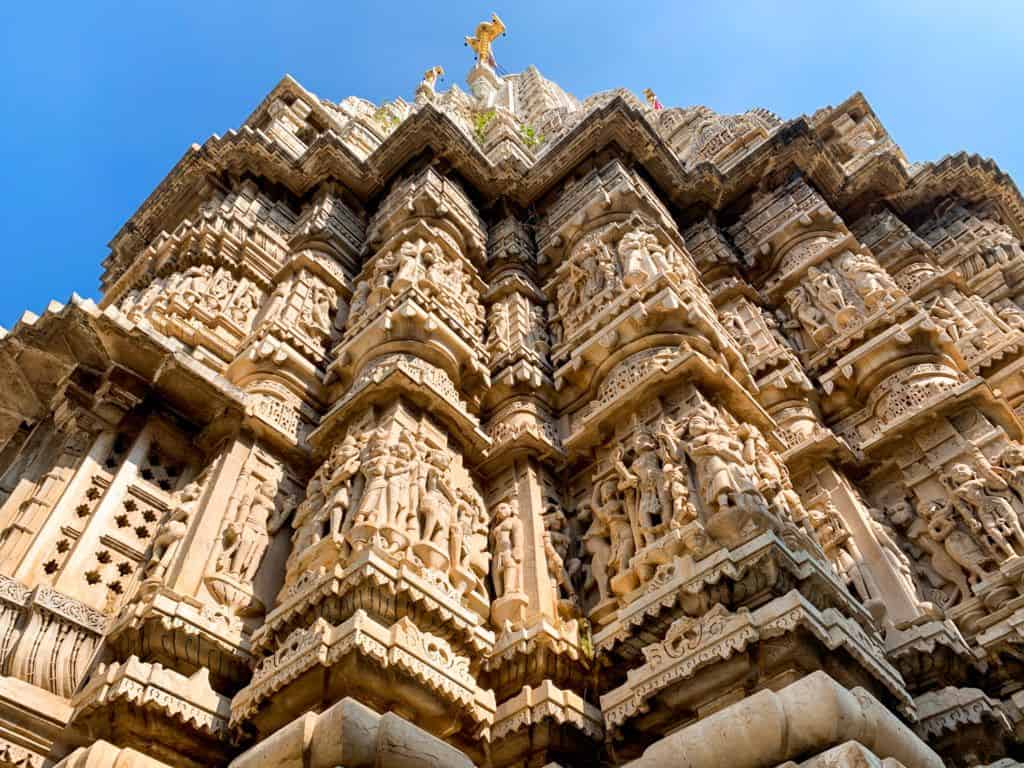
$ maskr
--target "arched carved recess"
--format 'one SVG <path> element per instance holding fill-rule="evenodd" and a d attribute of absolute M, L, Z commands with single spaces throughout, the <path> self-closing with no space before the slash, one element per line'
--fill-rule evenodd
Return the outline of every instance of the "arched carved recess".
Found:
<path fill-rule="evenodd" d="M 621 358 L 649 346 L 670 343 L 685 345 L 713 360 L 742 383 L 752 383 L 740 350 L 723 327 L 668 212 L 643 180 L 616 160 L 567 187 L 550 206 L 538 234 L 538 247 L 544 260 L 555 385 L 560 403 L 566 406 L 584 402 L 599 383 L 600 373 Z M 563 216 L 564 209 L 577 211 L 573 216 Z"/>
<path fill-rule="evenodd" d="M 486 231 L 470 201 L 455 183 L 430 168 L 396 186 L 382 204 L 368 228 L 368 247 L 374 250 L 356 278 L 349 319 L 331 367 L 331 378 L 339 395 L 350 389 L 376 358 L 386 354 L 414 355 L 453 383 L 466 397 L 470 412 L 476 413 L 489 380 L 486 351 L 483 345 L 485 314 L 480 298 L 485 287 L 477 271 L 483 262 Z"/>
<path fill-rule="evenodd" d="M 940 338 L 953 343 L 962 358 L 965 371 L 972 374 L 982 374 L 1007 395 L 1012 404 L 1024 384 L 1019 375 L 1007 369 L 1024 343 L 1024 312 L 1013 301 L 1005 300 L 994 303 L 972 291 L 954 265 L 942 265 L 934 249 L 891 212 L 886 211 L 860 219 L 852 226 L 858 236 L 893 276 L 898 285 L 923 306 L 939 328 Z"/>

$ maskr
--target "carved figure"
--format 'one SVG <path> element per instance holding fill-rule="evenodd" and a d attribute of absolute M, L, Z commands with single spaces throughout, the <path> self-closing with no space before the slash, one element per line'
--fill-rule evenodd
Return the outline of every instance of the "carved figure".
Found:
<path fill-rule="evenodd" d="M 810 289 L 813 293 L 815 303 L 828 319 L 836 331 L 842 331 L 850 322 L 853 316 L 853 308 L 846 300 L 836 277 L 831 273 L 812 266 L 807 270 L 807 278 Z"/>
<path fill-rule="evenodd" d="M 490 309 L 490 329 L 487 344 L 493 360 L 508 351 L 509 325 L 509 307 L 505 301 L 501 300 L 493 304 Z"/>
<path fill-rule="evenodd" d="M 330 464 L 333 468 L 326 484 L 330 499 L 328 503 L 329 513 L 329 534 L 346 533 L 352 522 L 350 511 L 352 496 L 352 482 L 359 470 L 362 447 L 354 434 L 349 433 L 331 454 Z"/>
<path fill-rule="evenodd" d="M 837 511 L 831 502 L 826 502 L 825 510 L 810 509 L 809 515 L 818 540 L 837 573 L 862 601 L 879 598 L 881 594 L 870 573 L 863 565 L 863 557 Z"/>
<path fill-rule="evenodd" d="M 656 540 L 662 520 L 662 481 L 656 441 L 647 433 L 642 431 L 636 440 L 636 454 L 628 469 L 623 463 L 621 447 L 617 447 L 613 454 L 613 464 L 620 478 L 618 489 L 626 492 L 626 504 L 630 519 L 634 527 L 634 538 L 637 549 L 651 544 Z"/>
<path fill-rule="evenodd" d="M 242 582 L 251 584 L 269 543 L 270 527 L 276 511 L 275 498 L 277 491 L 277 483 L 272 480 L 264 480 L 255 491 L 243 498 L 239 509 L 238 522 L 229 523 L 224 532 L 224 538 L 227 545 L 218 560 L 217 566 L 218 570 L 233 576 Z"/>
<path fill-rule="evenodd" d="M 425 99 L 428 100 L 433 97 L 436 91 L 436 82 L 444 77 L 444 69 L 440 66 L 435 66 L 426 70 L 420 83 L 416 89 L 416 96 L 417 100 Z"/>
<path fill-rule="evenodd" d="M 833 335 L 833 331 L 825 316 L 812 302 L 806 288 L 799 286 L 788 293 L 787 298 L 793 315 L 814 342 L 815 344 L 820 345 Z"/>
<path fill-rule="evenodd" d="M 427 463 L 425 480 L 419 506 L 421 525 L 420 535 L 422 540 L 443 546 L 447 549 L 449 532 L 452 520 L 451 512 L 456 499 L 445 478 L 448 462 L 448 458 L 444 452 L 439 450 L 429 450 L 425 458 Z"/>
<path fill-rule="evenodd" d="M 180 281 L 176 287 L 176 291 L 186 303 L 193 303 L 202 299 L 209 281 L 213 274 L 213 268 L 209 265 L 192 266 L 184 272 Z"/>
<path fill-rule="evenodd" d="M 893 293 L 895 285 L 890 276 L 870 257 L 861 253 L 846 251 L 839 260 L 838 265 L 840 271 L 863 302 L 866 308 L 870 312 L 885 304 L 891 304 L 894 300 Z"/>
<path fill-rule="evenodd" d="M 387 524 L 398 530 L 409 530 L 415 535 L 417 522 L 410 506 L 410 486 L 416 450 L 407 434 L 403 432 L 389 459 L 387 468 L 388 488 L 388 503 Z"/>
<path fill-rule="evenodd" d="M 334 289 L 317 283 L 313 291 L 313 299 L 308 320 L 303 322 L 308 332 L 316 335 L 328 336 L 331 331 L 331 314 L 337 295 Z"/>
<path fill-rule="evenodd" d="M 599 603 L 609 599 L 609 567 L 611 554 L 610 533 L 606 522 L 595 515 L 592 504 L 583 504 L 577 511 L 577 520 L 589 525 L 582 538 L 584 551 L 590 555 L 589 565 L 585 567 L 586 575 L 581 591 L 585 593 L 592 586 L 597 587 Z"/>
<path fill-rule="evenodd" d="M 248 328 L 259 307 L 259 292 L 252 284 L 246 284 L 236 297 L 234 302 L 231 307 L 230 311 L 232 319 L 235 323 L 244 328 Z"/>
<path fill-rule="evenodd" d="M 654 235 L 642 229 L 635 229 L 624 234 L 618 245 L 618 253 L 622 268 L 623 282 L 627 288 L 644 284 L 665 267 L 665 250 Z"/>
<path fill-rule="evenodd" d="M 719 415 L 710 406 L 703 406 L 690 418 L 688 428 L 690 439 L 685 449 L 695 464 L 698 485 L 702 497 L 707 505 L 714 511 L 735 507 L 746 509 L 757 503 L 760 496 L 752 477 L 752 469 L 744 458 L 743 445 L 721 422 Z"/>
<path fill-rule="evenodd" d="M 495 595 L 499 598 L 522 592 L 522 573 L 524 553 L 524 536 L 522 523 L 508 502 L 501 502 L 496 508 L 494 525 L 491 532 L 493 557 L 492 579 L 494 583 Z"/>
<path fill-rule="evenodd" d="M 928 535 L 935 541 L 941 543 L 949 557 L 967 574 L 967 583 L 959 573 L 952 578 L 964 599 L 969 595 L 968 583 L 976 583 L 985 577 L 984 565 L 988 558 L 971 535 L 961 530 L 954 516 L 952 506 L 942 499 L 923 502 L 919 510 L 927 524 Z M 949 568 L 943 568 L 943 575 L 950 577 Z"/>
<path fill-rule="evenodd" d="M 931 314 L 940 325 L 951 341 L 958 342 L 964 337 L 976 331 L 976 327 L 951 299 L 945 296 L 938 296 L 929 308 Z"/>
<path fill-rule="evenodd" d="M 486 511 L 479 499 L 465 489 L 456 489 L 457 502 L 457 522 L 452 528 L 449 557 L 452 563 L 472 570 L 481 584 L 488 571 L 488 567 L 491 556 L 487 546 L 488 530 L 488 519 Z"/>
<path fill-rule="evenodd" d="M 387 492 L 387 473 L 390 456 L 386 440 L 381 434 L 375 434 L 370 440 L 367 457 L 362 463 L 360 469 L 365 479 L 364 491 L 359 504 L 359 508 L 354 521 L 354 525 L 371 525 L 376 526 L 380 524 L 382 516 L 386 514 Z"/>
<path fill-rule="evenodd" d="M 949 490 L 951 500 L 969 529 L 975 533 L 984 532 L 987 536 L 992 553 L 1001 560 L 1018 556 L 1013 543 L 1024 548 L 1024 533 L 1016 513 L 1006 498 L 995 493 L 989 486 L 997 490 L 1006 488 L 1005 482 L 991 471 L 986 479 L 980 478 L 968 464 L 958 463 L 951 468 L 948 474 L 943 476 L 943 481 Z"/>
<path fill-rule="evenodd" d="M 607 479 L 595 487 L 593 502 L 594 523 L 591 528 L 602 527 L 608 530 L 610 546 L 608 557 L 612 574 L 628 571 L 629 563 L 636 550 L 636 541 L 633 531 L 633 527 L 628 517 L 624 506 L 618 495 L 618 482 L 614 479 Z"/>
<path fill-rule="evenodd" d="M 178 544 L 187 532 L 189 523 L 195 508 L 195 502 L 200 497 L 201 485 L 194 480 L 172 496 L 170 509 L 154 535 L 152 551 L 144 569 L 146 579 L 162 579 L 166 573 Z"/>

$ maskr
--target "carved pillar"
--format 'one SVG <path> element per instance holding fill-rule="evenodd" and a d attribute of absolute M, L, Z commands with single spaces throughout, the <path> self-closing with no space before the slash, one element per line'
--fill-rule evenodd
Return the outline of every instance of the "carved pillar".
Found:
<path fill-rule="evenodd" d="M 183 540 L 176 559 L 165 580 L 165 585 L 179 594 L 193 596 L 201 595 L 203 576 L 210 570 L 211 564 L 217 555 L 217 540 L 226 515 L 232 511 L 228 506 L 231 501 L 237 502 L 232 493 L 239 480 L 246 461 L 252 449 L 252 444 L 243 438 L 236 437 L 225 440 L 212 462 L 213 468 L 205 482 L 205 493 L 196 514 L 196 520 Z"/>
<path fill-rule="evenodd" d="M 886 556 L 875 532 L 870 513 L 846 477 L 829 463 L 824 463 L 812 470 L 811 477 L 806 478 L 807 486 L 803 486 L 804 477 L 797 481 L 799 486 L 804 487 L 808 505 L 814 507 L 830 502 L 835 508 L 856 544 L 857 550 L 863 558 L 861 565 L 869 571 L 871 583 L 880 591 L 871 598 L 884 604 L 890 621 L 898 626 L 911 623 L 925 615 L 921 599 L 906 578 L 895 569 L 892 558 Z"/>

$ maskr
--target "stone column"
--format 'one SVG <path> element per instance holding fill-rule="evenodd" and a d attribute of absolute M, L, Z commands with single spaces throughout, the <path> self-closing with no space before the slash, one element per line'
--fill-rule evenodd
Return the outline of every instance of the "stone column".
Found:
<path fill-rule="evenodd" d="M 881 593 L 889 616 L 896 625 L 912 621 L 922 614 L 919 598 L 909 590 L 907 585 L 898 575 L 887 558 L 872 529 L 870 514 L 843 474 L 827 463 L 817 470 L 816 475 L 818 484 L 834 505 L 854 540 L 863 558 L 863 566 L 867 569 Z"/>
<path fill-rule="evenodd" d="M 540 464 L 531 458 L 515 460 L 511 467 L 517 503 L 517 511 L 523 525 L 525 550 L 523 568 L 524 573 L 523 588 L 529 598 L 527 620 L 532 621 L 537 615 L 553 619 L 558 617 L 558 607 L 554 599 L 554 589 L 545 556 L 544 539 L 545 528 L 543 518 L 545 504 Z"/>
<path fill-rule="evenodd" d="M 224 518 L 231 503 L 233 490 L 240 480 L 243 468 L 253 448 L 249 441 L 236 437 L 229 439 L 222 444 L 200 505 L 184 539 L 165 579 L 165 585 L 181 595 L 197 596 L 202 588 L 202 580 L 216 554 L 215 549 Z"/>

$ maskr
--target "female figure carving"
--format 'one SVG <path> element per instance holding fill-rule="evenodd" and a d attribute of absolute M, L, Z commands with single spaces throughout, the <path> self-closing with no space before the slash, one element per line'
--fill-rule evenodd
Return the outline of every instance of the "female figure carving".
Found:
<path fill-rule="evenodd" d="M 650 545 L 656 540 L 658 527 L 662 519 L 662 478 L 656 443 L 649 433 L 641 432 L 636 439 L 636 456 L 628 469 L 623 465 L 621 448 L 617 448 L 613 455 L 614 465 L 620 477 L 618 489 L 632 492 L 627 496 L 627 510 L 635 527 L 634 538 L 637 548 Z"/>
<path fill-rule="evenodd" d="M 389 451 L 384 437 L 376 433 L 370 440 L 367 457 L 360 468 L 365 480 L 365 487 L 354 522 L 355 525 L 378 525 L 382 514 L 386 511 L 387 493 L 387 471 L 389 459 Z"/>
<path fill-rule="evenodd" d="M 446 454 L 441 450 L 428 450 L 426 458 L 427 464 L 424 491 L 419 507 L 419 514 L 422 522 L 421 535 L 422 540 L 443 546 L 447 552 L 449 530 L 451 523 L 451 510 L 456 500 L 445 478 L 448 461 Z"/>
<path fill-rule="evenodd" d="M 327 482 L 328 490 L 331 495 L 329 505 L 329 517 L 330 523 L 328 535 L 336 533 L 344 534 L 351 525 L 352 520 L 349 511 L 352 495 L 352 481 L 359 469 L 361 451 L 361 447 L 355 436 L 349 432 L 331 457 L 331 464 L 334 468 Z"/>
<path fill-rule="evenodd" d="M 496 597 L 500 598 L 522 592 L 522 565 L 524 554 L 524 539 L 522 523 L 515 514 L 511 505 L 507 502 L 502 502 L 497 507 L 495 513 L 495 524 L 491 534 L 493 542 L 493 560 L 494 566 L 492 572 Z"/>
<path fill-rule="evenodd" d="M 245 583 L 251 583 L 261 562 L 269 543 L 269 528 L 276 511 L 275 498 L 277 491 L 276 483 L 272 480 L 267 480 L 260 483 L 256 491 L 244 498 L 240 506 L 243 511 L 239 516 L 242 525 L 233 522 L 225 529 L 225 537 L 230 543 L 218 560 L 218 568 Z"/>

